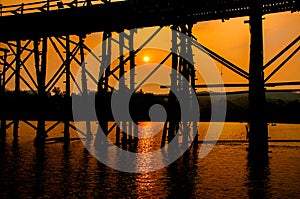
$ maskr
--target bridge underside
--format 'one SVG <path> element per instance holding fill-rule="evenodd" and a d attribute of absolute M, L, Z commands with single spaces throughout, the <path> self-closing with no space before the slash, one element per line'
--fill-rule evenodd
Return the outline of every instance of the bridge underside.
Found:
<path fill-rule="evenodd" d="M 16 12 L 8 13 L 4 16 L 0 17 L 0 41 L 21 40 L 34 39 L 51 36 L 72 35 L 83 35 L 95 32 L 109 31 L 112 32 L 120 32 L 127 29 L 158 26 L 182 25 L 187 23 L 192 24 L 198 22 L 220 19 L 225 20 L 230 18 L 241 17 L 250 15 L 250 1 L 242 0 L 221 1 L 219 0 L 203 0 L 199 2 L 195 0 L 190 0 L 186 1 L 180 0 L 159 0 L 133 1 L 129 1 L 115 2 L 104 4 L 68 8 L 46 11 L 38 11 L 38 7 L 35 12 L 24 14 Z M 300 10 L 300 5 L 299 0 L 262 0 L 262 15 L 273 13 L 288 11 L 294 12 Z"/>

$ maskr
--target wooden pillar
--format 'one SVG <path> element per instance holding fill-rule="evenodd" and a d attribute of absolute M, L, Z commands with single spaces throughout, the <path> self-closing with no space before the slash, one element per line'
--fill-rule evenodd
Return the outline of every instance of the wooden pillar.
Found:
<path fill-rule="evenodd" d="M 19 39 L 16 43 L 16 60 L 15 77 L 15 93 L 20 94 L 20 77 L 21 61 L 21 42 Z"/>
<path fill-rule="evenodd" d="M 79 36 L 79 44 L 80 52 L 81 64 L 81 68 L 82 72 L 81 72 L 82 90 L 82 96 L 83 98 L 87 98 L 88 96 L 87 84 L 86 71 L 85 61 L 84 46 L 84 40 L 82 36 Z M 86 118 L 86 130 L 87 138 L 92 138 L 91 127 L 91 123 L 89 118 Z M 86 115 L 87 117 L 89 116 L 87 115 Z"/>
<path fill-rule="evenodd" d="M 64 138 L 66 141 L 69 140 L 70 136 L 69 129 L 70 129 L 69 121 L 69 117 L 70 93 L 70 80 L 71 76 L 70 67 L 71 61 L 70 42 L 70 37 L 68 34 L 66 37 L 66 49 L 65 72 L 65 93 L 64 98 L 65 106 L 64 125 Z"/>
<path fill-rule="evenodd" d="M 263 60 L 263 38 L 262 15 L 262 6 L 261 1 L 257 0 L 251 1 L 250 16 L 250 28 L 251 38 L 250 55 L 249 78 L 249 142 L 249 155 L 254 157 L 267 155 L 268 150 L 268 130 L 265 115 L 265 109 L 266 101 L 264 83 Z"/>
<path fill-rule="evenodd" d="M 125 40 L 124 35 L 126 33 L 120 33 L 119 36 L 119 68 L 120 66 L 119 73 L 119 90 L 122 92 L 126 92 L 125 78 L 123 77 L 125 73 L 124 53 L 124 47 L 125 45 L 124 38 Z M 127 141 L 127 133 L 125 132 L 127 128 L 127 122 L 129 121 L 121 121 L 122 129 L 122 144 L 125 144 Z"/>
<path fill-rule="evenodd" d="M 47 54 L 47 39 L 45 36 L 42 40 L 42 48 L 40 52 L 39 48 L 40 42 L 39 40 L 35 40 L 34 43 L 34 50 L 35 64 L 37 80 L 38 90 L 38 105 L 37 103 L 38 108 L 38 112 L 37 129 L 36 141 L 44 141 L 42 140 L 46 137 L 45 124 L 45 115 L 46 103 L 45 105 L 46 99 L 46 93 L 45 89 L 46 74 Z"/>

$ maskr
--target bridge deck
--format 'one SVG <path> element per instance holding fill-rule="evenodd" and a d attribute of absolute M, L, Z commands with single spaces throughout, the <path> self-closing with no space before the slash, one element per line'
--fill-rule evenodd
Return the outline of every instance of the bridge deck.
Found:
<path fill-rule="evenodd" d="M 108 4 L 100 3 L 96 0 L 92 0 L 92 4 L 88 5 L 84 3 L 75 6 L 72 4 L 61 4 L 56 0 L 51 0 L 47 6 L 38 4 L 28 4 L 16 6 L 3 6 L 0 19 L 0 41 L 21 40 L 40 38 L 46 36 L 55 36 L 89 34 L 94 32 L 111 31 L 121 31 L 125 29 L 156 26 L 168 26 L 174 24 L 187 23 L 193 23 L 218 19 L 226 19 L 238 17 L 249 16 L 249 4 L 250 0 L 143 0 L 132 0 L 113 2 Z M 263 14 L 282 12 L 288 11 L 295 12 L 300 10 L 300 0 L 262 0 L 263 6 Z"/>

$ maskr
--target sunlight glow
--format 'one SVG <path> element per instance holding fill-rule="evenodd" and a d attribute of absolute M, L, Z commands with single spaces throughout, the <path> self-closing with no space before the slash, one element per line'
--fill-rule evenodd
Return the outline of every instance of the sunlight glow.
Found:
<path fill-rule="evenodd" d="M 144 56 L 143 60 L 145 61 L 143 62 L 149 62 L 150 58 L 148 56 Z"/>

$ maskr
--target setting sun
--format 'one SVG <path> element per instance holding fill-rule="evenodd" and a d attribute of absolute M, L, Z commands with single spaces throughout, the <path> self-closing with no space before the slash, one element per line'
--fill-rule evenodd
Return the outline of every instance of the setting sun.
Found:
<path fill-rule="evenodd" d="M 150 58 L 148 56 L 144 56 L 143 60 L 145 61 L 143 62 L 149 62 Z"/>

